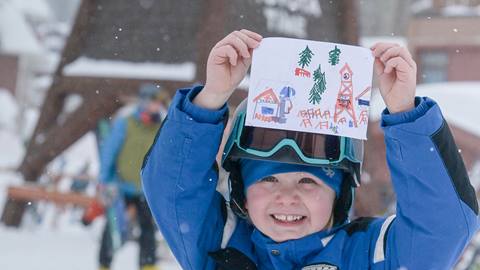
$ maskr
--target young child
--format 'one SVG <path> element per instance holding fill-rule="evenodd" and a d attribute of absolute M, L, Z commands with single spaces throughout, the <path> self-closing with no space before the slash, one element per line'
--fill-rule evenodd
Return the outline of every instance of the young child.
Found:
<path fill-rule="evenodd" d="M 216 44 L 208 57 L 206 86 L 178 90 L 167 118 L 144 162 L 142 171 L 143 187 L 152 212 L 166 240 L 183 269 L 322 269 L 326 270 L 369 269 L 451 269 L 477 227 L 478 204 L 463 163 L 450 132 L 437 104 L 429 98 L 415 97 L 416 77 L 416 64 L 407 50 L 395 44 L 379 43 L 372 47 L 381 94 L 387 107 L 383 113 L 381 125 L 384 129 L 388 163 L 397 197 L 397 215 L 384 218 L 362 218 L 349 222 L 348 217 L 354 187 L 358 186 L 363 150 L 362 141 L 341 137 L 243 126 L 245 104 L 240 105 L 233 118 L 232 129 L 223 154 L 223 167 L 229 172 L 230 196 L 227 204 L 216 190 L 218 175 L 216 157 L 228 115 L 226 102 L 245 75 L 251 63 L 252 50 L 260 44 L 262 36 L 248 30 L 234 31 Z M 230 209 L 238 215 L 233 216 Z"/>

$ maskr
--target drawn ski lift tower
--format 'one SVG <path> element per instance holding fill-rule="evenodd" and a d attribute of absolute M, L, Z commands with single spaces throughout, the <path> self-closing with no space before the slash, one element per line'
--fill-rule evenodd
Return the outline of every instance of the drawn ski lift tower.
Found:
<path fill-rule="evenodd" d="M 340 71 L 341 78 L 341 82 L 340 89 L 337 96 L 337 102 L 336 100 L 334 119 L 335 123 L 342 122 L 346 122 L 345 118 L 339 118 L 341 114 L 345 111 L 350 115 L 352 121 L 354 126 L 358 127 L 356 118 L 355 113 L 353 99 L 353 84 L 352 79 L 353 73 L 347 62 Z"/>

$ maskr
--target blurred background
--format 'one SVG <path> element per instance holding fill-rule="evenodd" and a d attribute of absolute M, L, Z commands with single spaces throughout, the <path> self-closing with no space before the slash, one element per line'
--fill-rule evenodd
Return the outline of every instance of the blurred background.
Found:
<path fill-rule="evenodd" d="M 102 145 L 114 120 L 130 114 L 139 103 L 138 93 L 146 83 L 171 97 L 178 88 L 204 82 L 206 61 L 210 48 L 230 31 L 245 28 L 253 30 L 265 36 L 281 36 L 344 43 L 368 47 L 379 41 L 392 41 L 408 47 L 418 65 L 418 95 L 431 97 L 438 101 L 451 128 L 468 170 L 471 181 L 478 192 L 480 182 L 480 77 L 480 0 L 199 0 L 0 0 L 0 270 L 30 269 L 99 269 L 98 257 L 104 225 L 109 221 L 100 176 Z M 353 216 L 385 215 L 395 211 L 395 199 L 386 165 L 383 136 L 378 123 L 383 105 L 374 84 L 371 92 L 368 137 L 362 184 L 357 193 Z M 111 269 L 117 270 L 138 269 L 138 240 L 142 226 L 127 216 L 129 226 L 120 246 L 115 249 Z M 158 231 L 155 235 L 157 269 L 180 269 Z M 480 269 L 480 234 L 465 251 L 456 269 Z M 248 75 L 228 103 L 232 110 L 247 95 Z"/>

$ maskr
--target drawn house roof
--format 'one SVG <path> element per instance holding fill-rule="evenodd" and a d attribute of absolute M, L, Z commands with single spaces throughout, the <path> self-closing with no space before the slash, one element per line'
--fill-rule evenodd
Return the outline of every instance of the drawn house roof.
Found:
<path fill-rule="evenodd" d="M 343 71 L 347 70 L 347 73 L 350 73 L 348 74 L 353 75 L 353 71 L 352 70 L 348 64 L 349 63 L 345 63 L 345 65 L 340 69 L 339 73 L 343 75 L 345 72 Z"/>
<path fill-rule="evenodd" d="M 276 104 L 280 103 L 280 102 L 278 98 L 272 88 L 269 88 L 263 92 L 256 97 L 254 98 L 253 102 L 256 102 L 254 103 L 261 101 L 259 102 L 272 101 Z M 272 103 L 273 102 L 270 102 L 268 103 Z"/>

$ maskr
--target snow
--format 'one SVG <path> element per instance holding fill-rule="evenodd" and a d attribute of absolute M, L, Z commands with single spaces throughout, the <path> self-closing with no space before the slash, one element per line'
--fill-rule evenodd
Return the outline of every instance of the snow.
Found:
<path fill-rule="evenodd" d="M 20 163 L 25 153 L 24 147 L 19 137 L 11 132 L 0 130 L 0 146 L 1 152 L 8 153 L 8 155 L 0 155 L 0 169 L 15 169 Z"/>
<path fill-rule="evenodd" d="M 307 25 L 308 27 L 307 17 L 320 17 L 322 13 L 321 7 L 319 2 L 314 0 L 301 0 L 297 1 L 283 0 L 257 0 L 256 3 L 263 3 L 263 14 L 266 20 L 268 30 L 282 34 L 289 35 L 301 38 L 307 38 Z"/>
<path fill-rule="evenodd" d="M 15 229 L 0 227 L 0 233 L 2 236 L 2 241 L 0 241 L 0 253 L 3 257 L 0 261 L 0 269 L 7 270 L 28 270 L 37 269 L 60 270 L 93 270 L 98 269 L 97 261 L 99 245 L 100 232 L 99 228 L 77 228 L 77 230 L 52 229 L 38 230 Z M 114 270 L 125 270 L 138 269 L 138 246 L 133 242 L 129 242 L 115 254 L 111 269 Z M 172 258 L 167 257 L 158 263 L 159 268 L 163 270 L 176 270 L 180 268 Z"/>
<path fill-rule="evenodd" d="M 54 171 L 59 170 L 65 174 L 77 174 L 83 169 L 86 164 L 89 164 L 89 168 L 87 172 L 90 175 L 98 175 L 99 167 L 99 163 L 96 138 L 94 132 L 89 132 L 86 134 L 68 148 L 52 162 L 49 166 L 49 168 L 53 168 Z"/>
<path fill-rule="evenodd" d="M 15 120 L 18 114 L 18 105 L 16 101 L 13 96 L 12 96 L 8 90 L 1 88 L 0 89 L 0 129 L 3 129 L 14 130 L 15 122 Z"/>
<path fill-rule="evenodd" d="M 468 16 L 474 16 L 479 15 L 476 10 L 469 6 L 465 5 L 448 5 L 442 9 L 442 15 L 445 16 L 455 17 Z"/>
<path fill-rule="evenodd" d="M 37 269 L 60 270 L 70 269 L 75 270 L 93 270 L 98 269 L 97 259 L 101 235 L 105 221 L 103 217 L 96 219 L 90 226 L 83 226 L 78 221 L 78 216 L 73 208 L 68 206 L 63 210 L 49 203 L 38 204 L 38 208 L 43 210 L 41 221 L 27 211 L 23 218 L 22 228 L 11 228 L 0 225 L 0 254 L 2 254 L 0 262 L 0 270 L 26 270 Z M 138 245 L 134 242 L 130 241 L 120 248 L 114 256 L 111 269 L 116 270 L 138 269 Z M 157 235 L 158 251 L 159 259 L 157 265 L 161 270 L 177 270 L 181 269 L 169 251 L 165 241 L 161 240 L 161 236 Z M 2 212 L 6 197 L 5 191 L 8 186 L 18 184 L 22 181 L 20 176 L 11 172 L 0 172 L 0 210 Z M 6 153 L 1 152 L 0 157 Z"/>
<path fill-rule="evenodd" d="M 10 0 L 10 1 L 17 9 L 21 11 L 28 16 L 35 18 L 43 19 L 47 19 L 53 17 L 53 15 L 49 5 L 43 0 L 28 1 L 22 0 Z"/>
<path fill-rule="evenodd" d="M 441 83 L 423 84 L 417 86 L 417 96 L 428 96 L 435 100 L 439 105 L 445 118 L 450 124 L 469 132 L 476 136 L 480 136 L 480 119 L 474 112 L 480 103 L 480 82 L 445 82 Z M 372 93 L 370 112 L 370 117 L 371 121 L 378 121 L 380 118 L 382 110 L 386 107 L 378 91 L 378 90 Z"/>
<path fill-rule="evenodd" d="M 83 98 L 81 95 L 75 94 L 70 94 L 72 95 L 68 95 L 65 99 L 64 107 L 63 108 L 63 112 L 68 114 L 73 112 L 77 110 L 83 103 Z"/>
<path fill-rule="evenodd" d="M 307 14 L 316 17 L 321 17 L 322 13 L 320 2 L 315 0 L 299 0 L 295 1 L 287 0 L 256 0 L 257 3 L 262 3 L 266 6 L 275 7 L 280 7 L 287 8 L 291 12 L 297 12 Z"/>
<path fill-rule="evenodd" d="M 123 61 L 93 59 L 85 57 L 80 57 L 63 68 L 63 75 L 68 76 L 87 76 L 98 77 L 121 78 L 151 79 L 162 80 L 189 81 L 193 81 L 195 74 L 195 64 L 192 62 L 188 62 L 180 64 L 150 63 L 138 63 Z"/>
<path fill-rule="evenodd" d="M 42 47 L 36 38 L 34 32 L 25 19 L 25 17 L 17 7 L 15 7 L 11 1 L 4 1 L 0 3 L 0 49 L 6 53 L 19 54 L 23 53 L 32 54 L 38 54 L 42 52 Z M 29 5 L 36 6 L 32 3 L 40 2 L 41 1 L 28 1 L 28 5 L 26 3 L 25 6 Z"/>
<path fill-rule="evenodd" d="M 416 14 L 429 9 L 433 7 L 433 1 L 431 0 L 418 0 L 411 4 L 410 8 L 412 12 L 412 13 Z"/>
<path fill-rule="evenodd" d="M 27 140 L 31 137 L 34 131 L 37 122 L 40 115 L 39 110 L 34 108 L 27 108 L 24 112 L 23 119 L 21 125 L 21 133 L 20 135 L 22 139 L 26 141 Z"/>

